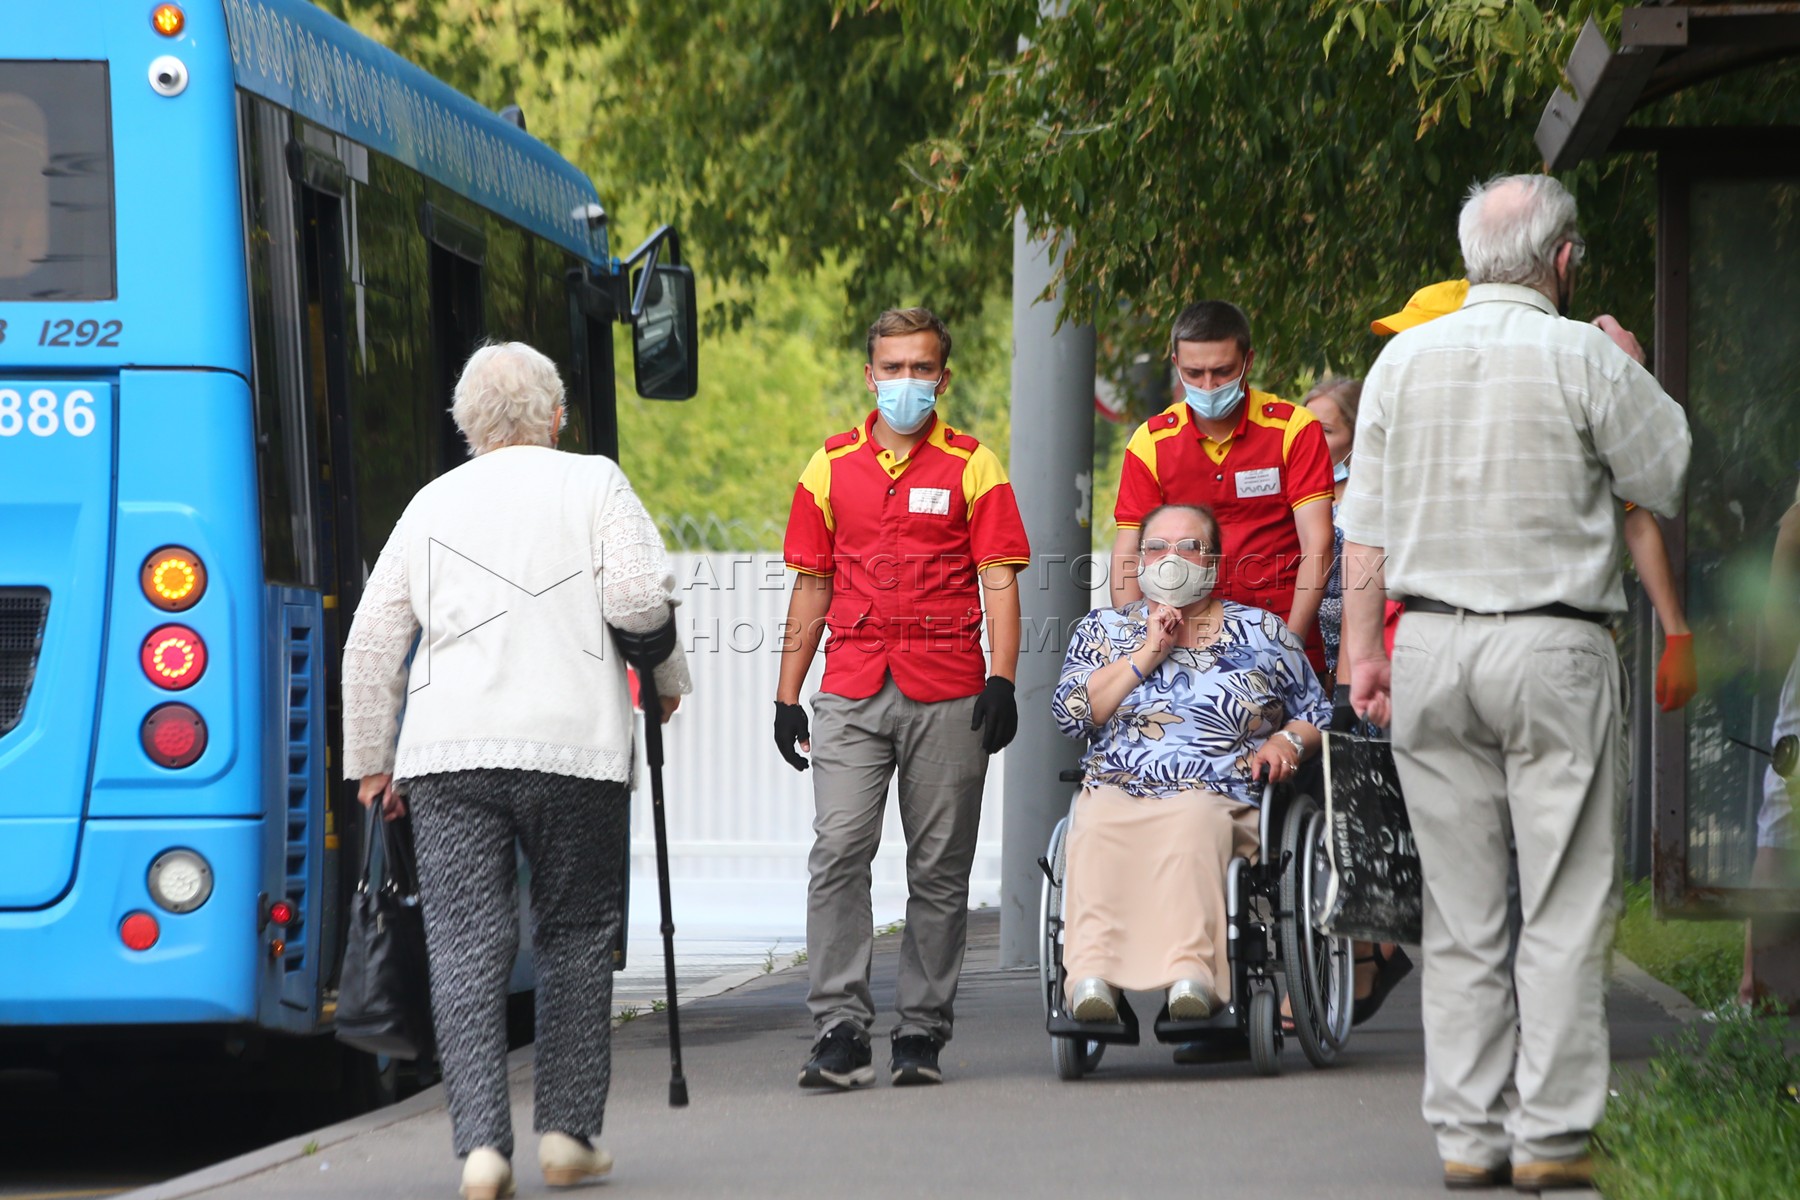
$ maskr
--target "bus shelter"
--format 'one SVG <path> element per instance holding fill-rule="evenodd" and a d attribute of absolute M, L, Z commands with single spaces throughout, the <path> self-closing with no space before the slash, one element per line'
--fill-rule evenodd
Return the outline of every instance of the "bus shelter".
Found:
<path fill-rule="evenodd" d="M 1700 692 L 1684 710 L 1664 714 L 1642 704 L 1633 737 L 1637 777 L 1648 780 L 1650 870 L 1659 914 L 1670 916 L 1753 916 L 1757 979 L 1790 1002 L 1800 1001 L 1800 824 L 1793 813 L 1800 777 L 1781 778 L 1770 753 L 1784 734 L 1800 733 L 1800 127 L 1628 125 L 1630 115 L 1665 97 L 1734 73 L 1768 71 L 1772 62 L 1800 53 L 1800 3 L 1658 3 L 1625 10 L 1616 49 L 1590 20 L 1563 72 L 1569 88 L 1556 91 L 1537 126 L 1537 146 L 1553 172 L 1616 152 L 1653 152 L 1658 190 L 1654 368 L 1661 383 L 1687 410 L 1694 439 L 1685 509 L 1664 527 L 1700 663 Z"/>

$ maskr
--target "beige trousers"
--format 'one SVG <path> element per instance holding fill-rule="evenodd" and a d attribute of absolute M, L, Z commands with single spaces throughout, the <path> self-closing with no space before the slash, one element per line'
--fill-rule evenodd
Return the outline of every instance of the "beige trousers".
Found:
<path fill-rule="evenodd" d="M 1610 1069 L 1604 970 L 1618 907 L 1617 844 L 1625 780 L 1620 667 L 1610 632 L 1594 623 L 1550 617 L 1504 618 L 1407 613 L 1397 634 L 1392 673 L 1393 749 L 1421 859 L 1424 885 L 1422 1001 L 1427 1063 L 1422 1108 L 1443 1159 L 1483 1166 L 1579 1157 L 1604 1109 Z M 1512 970 L 1508 972 L 1507 884 L 1509 835 L 1516 844 L 1523 923 Z"/>
<path fill-rule="evenodd" d="M 1184 978 L 1210 984 L 1222 999 L 1229 999 L 1231 979 L 1227 956 L 1226 869 L 1232 857 L 1253 858 L 1257 847 L 1258 809 L 1211 792 L 1189 791 L 1167 797 L 1137 798 L 1113 786 L 1086 789 L 1076 801 L 1067 838 L 1064 965 L 1070 987 L 1095 976 L 1119 988 L 1145 991 L 1163 989 Z"/>

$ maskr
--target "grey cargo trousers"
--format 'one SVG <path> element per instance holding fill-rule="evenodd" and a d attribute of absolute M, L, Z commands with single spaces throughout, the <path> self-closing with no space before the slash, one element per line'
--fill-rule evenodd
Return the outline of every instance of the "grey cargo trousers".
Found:
<path fill-rule="evenodd" d="M 923 1034 L 945 1042 L 951 1038 L 954 1000 L 966 943 L 968 893 L 988 757 L 981 747 L 981 733 L 969 729 L 976 697 L 928 703 L 907 699 L 889 677 L 874 696 L 857 701 L 823 692 L 813 698 L 814 845 L 809 857 L 807 943 L 810 984 L 808 1004 L 820 1034 L 845 1021 L 866 1039 L 876 1017 L 870 989 L 872 943 L 871 864 L 877 850 L 889 781 L 898 770 L 898 801 L 907 847 L 908 898 L 899 969 L 896 1036 Z"/>

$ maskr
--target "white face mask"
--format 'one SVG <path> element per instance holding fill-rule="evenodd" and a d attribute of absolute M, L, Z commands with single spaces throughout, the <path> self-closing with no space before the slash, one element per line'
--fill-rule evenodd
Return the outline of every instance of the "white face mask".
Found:
<path fill-rule="evenodd" d="M 1216 567 L 1200 565 L 1176 553 L 1170 553 L 1141 566 L 1138 578 L 1140 589 L 1148 599 L 1177 608 L 1183 608 L 1210 596 L 1216 583 Z"/>

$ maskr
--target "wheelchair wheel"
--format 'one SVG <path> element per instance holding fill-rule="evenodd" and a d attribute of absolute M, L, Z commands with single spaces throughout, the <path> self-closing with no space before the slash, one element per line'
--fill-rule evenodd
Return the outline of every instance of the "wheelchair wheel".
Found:
<path fill-rule="evenodd" d="M 1282 847 L 1289 864 L 1281 879 L 1281 916 L 1279 922 L 1283 966 L 1296 1037 L 1310 1063 L 1321 1068 L 1330 1065 L 1348 1039 L 1352 1014 L 1354 966 L 1350 940 L 1320 934 L 1316 922 L 1330 870 L 1325 851 L 1326 819 L 1312 798 L 1297 795 L 1291 803 L 1283 826 Z"/>
<path fill-rule="evenodd" d="M 1053 1060 L 1059 1079 L 1066 1081 L 1079 1080 L 1083 1075 L 1092 1073 L 1098 1067 L 1105 1049 L 1105 1043 L 1084 1039 L 1056 1037 L 1052 1039 Z"/>
<path fill-rule="evenodd" d="M 1249 1036 L 1253 1067 L 1259 1075 L 1274 1076 L 1281 1072 L 1280 1052 L 1281 1048 L 1277 999 L 1277 993 L 1271 987 L 1258 987 L 1252 992 L 1248 1014 Z"/>
<path fill-rule="evenodd" d="M 1058 945 L 1061 918 L 1063 889 L 1047 877 L 1040 887 L 1040 991 L 1047 1017 L 1050 1011 L 1055 990 L 1061 986 Z M 1051 865 L 1051 874 L 1057 882 L 1063 880 L 1066 863 L 1066 835 L 1069 821 L 1065 816 L 1054 828 L 1046 856 Z"/>

